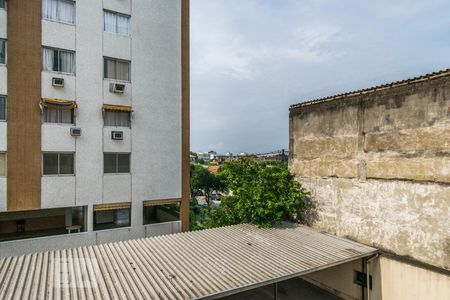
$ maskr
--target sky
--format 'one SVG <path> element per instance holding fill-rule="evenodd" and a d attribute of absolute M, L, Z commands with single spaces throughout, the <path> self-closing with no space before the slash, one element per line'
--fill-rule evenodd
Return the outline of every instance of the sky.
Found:
<path fill-rule="evenodd" d="M 191 0 L 191 150 L 199 152 L 214 150 L 220 153 L 265 152 L 288 148 L 288 117 L 290 105 L 304 101 L 408 78 L 443 69 L 450 68 L 450 0 L 272 0 Z"/>

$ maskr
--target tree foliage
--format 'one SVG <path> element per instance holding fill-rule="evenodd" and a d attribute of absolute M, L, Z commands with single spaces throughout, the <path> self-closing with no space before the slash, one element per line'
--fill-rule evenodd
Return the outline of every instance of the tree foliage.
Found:
<path fill-rule="evenodd" d="M 201 165 L 197 164 L 193 164 L 191 167 L 191 196 L 198 196 L 203 195 L 209 208 L 211 204 L 211 197 L 214 192 L 220 192 L 225 190 L 226 186 L 222 176 L 210 173 L 208 170 Z"/>
<path fill-rule="evenodd" d="M 221 169 L 219 173 L 223 178 L 230 192 L 229 196 L 223 197 L 220 206 L 211 210 L 208 217 L 204 222 L 204 226 L 207 228 L 244 223 L 250 223 L 258 225 L 262 227 L 269 227 L 278 222 L 283 221 L 299 222 L 303 212 L 311 207 L 309 200 L 308 194 L 296 181 L 284 163 L 272 163 L 268 164 L 249 160 L 241 160 L 239 161 L 226 163 Z"/>

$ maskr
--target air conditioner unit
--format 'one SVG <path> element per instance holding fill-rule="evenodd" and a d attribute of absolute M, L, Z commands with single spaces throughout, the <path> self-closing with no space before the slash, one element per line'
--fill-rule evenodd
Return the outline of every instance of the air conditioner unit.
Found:
<path fill-rule="evenodd" d="M 81 136 L 81 128 L 70 128 L 70 135 L 73 136 Z"/>
<path fill-rule="evenodd" d="M 123 132 L 121 131 L 113 131 L 112 130 L 111 135 L 112 140 L 123 140 Z"/>
<path fill-rule="evenodd" d="M 125 84 L 114 83 L 110 83 L 110 92 L 115 93 L 124 93 L 125 89 Z"/>
<path fill-rule="evenodd" d="M 64 79 L 62 78 L 54 78 L 56 77 L 52 78 L 52 85 L 56 87 L 64 87 Z"/>

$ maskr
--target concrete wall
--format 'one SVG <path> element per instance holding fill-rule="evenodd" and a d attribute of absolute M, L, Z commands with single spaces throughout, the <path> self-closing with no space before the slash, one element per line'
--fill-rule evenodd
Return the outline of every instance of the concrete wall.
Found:
<path fill-rule="evenodd" d="M 442 268 L 450 269 L 449 233 L 450 223 L 449 201 L 450 195 L 450 76 L 423 81 L 362 95 L 351 96 L 344 99 L 290 109 L 290 168 L 304 187 L 310 191 L 317 206 L 314 227 L 368 244 Z"/>
<path fill-rule="evenodd" d="M 379 266 L 381 274 L 381 292 L 383 300 L 410 299 L 416 299 L 439 300 L 448 298 L 450 294 L 450 276 L 440 273 L 435 272 L 387 258 L 388 257 L 380 257 Z"/>

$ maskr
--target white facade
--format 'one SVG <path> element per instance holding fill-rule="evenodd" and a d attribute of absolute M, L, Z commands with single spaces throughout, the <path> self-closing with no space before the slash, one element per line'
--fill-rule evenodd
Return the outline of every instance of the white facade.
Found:
<path fill-rule="evenodd" d="M 25 253 L 32 249 L 46 250 L 56 247 L 54 241 L 64 240 L 64 246 L 80 245 L 80 235 L 85 236 L 84 243 L 106 242 L 180 231 L 180 222 L 152 225 L 143 225 L 143 200 L 181 199 L 181 156 L 182 152 L 181 119 L 182 96 L 181 87 L 181 0 L 76 0 L 76 20 L 74 25 L 42 19 L 42 46 L 75 52 L 76 70 L 73 75 L 42 71 L 42 98 L 53 98 L 77 101 L 75 124 L 42 124 L 42 152 L 73 152 L 75 156 L 75 175 L 42 176 L 41 208 L 88 206 L 87 232 L 76 234 L 0 243 L 1 256 L 17 254 L 17 249 L 22 248 L 19 252 Z M 131 202 L 131 227 L 93 232 L 93 205 Z M 125 93 L 119 94 L 110 92 L 109 85 L 118 81 L 104 78 L 104 56 L 131 62 L 131 82 L 125 82 Z M 131 127 L 104 127 L 102 104 L 109 104 L 129 106 L 133 108 Z M 125 174 L 103 174 L 103 152 L 130 153 L 130 172 Z M 130 36 L 124 36 L 104 31 L 104 10 L 130 15 Z M 0 65 L 0 95 L 7 95 L 7 67 Z M 0 178 L 0 212 L 6 211 L 6 178 Z M 6 138 L 6 122 L 0 122 L 0 151 L 7 151 Z M 6 10 L 0 9 L 0 38 L 6 38 Z M 110 139 L 112 130 L 122 130 L 125 138 L 120 141 Z M 52 86 L 52 77 L 64 78 L 64 88 Z M 78 137 L 70 136 L 71 127 L 81 128 L 82 134 Z"/>

